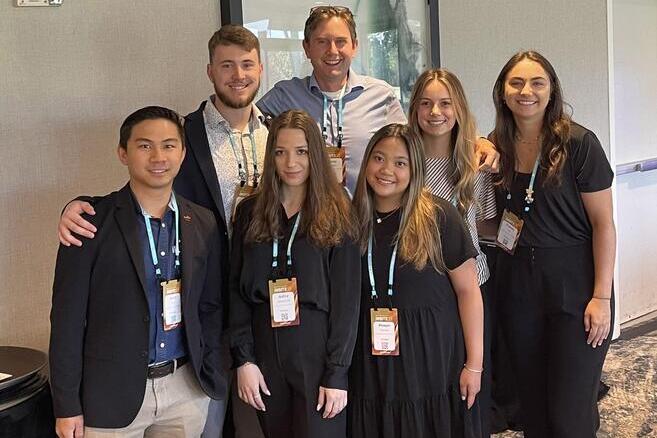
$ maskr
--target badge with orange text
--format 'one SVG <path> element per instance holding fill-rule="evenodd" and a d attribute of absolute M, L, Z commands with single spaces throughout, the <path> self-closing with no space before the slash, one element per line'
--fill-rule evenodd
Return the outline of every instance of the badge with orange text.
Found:
<path fill-rule="evenodd" d="M 340 148 L 332 146 L 328 146 L 327 150 L 332 168 L 336 176 L 339 183 L 344 184 L 345 178 L 346 166 L 345 162 L 346 154 L 344 148 Z"/>
<path fill-rule="evenodd" d="M 398 317 L 397 308 L 383 308 L 375 309 L 370 309 L 371 323 L 372 347 L 372 354 L 376 356 L 399 356 L 399 340 Z"/>
<path fill-rule="evenodd" d="M 163 307 L 163 327 L 165 331 L 174 329 L 181 325 L 182 321 L 181 296 L 181 281 L 178 279 L 161 282 L 162 289 Z"/>
<path fill-rule="evenodd" d="M 499 225 L 496 241 L 497 246 L 501 248 L 508 253 L 512 255 L 514 252 L 519 240 L 524 221 L 517 216 L 512 212 L 506 209 L 505 209 Z"/>
<path fill-rule="evenodd" d="M 299 306 L 298 299 L 297 282 L 295 277 L 290 279 L 284 278 L 269 281 L 270 308 L 271 312 L 271 325 L 273 328 L 299 325 L 300 321 L 299 316 Z"/>

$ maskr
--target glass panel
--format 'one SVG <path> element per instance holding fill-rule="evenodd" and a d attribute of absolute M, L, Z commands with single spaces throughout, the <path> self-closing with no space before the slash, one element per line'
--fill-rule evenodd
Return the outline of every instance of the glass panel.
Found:
<path fill-rule="evenodd" d="M 389 0 L 346 0 L 340 4 L 349 7 L 355 16 L 359 45 L 357 55 L 351 66 L 357 72 L 382 79 L 393 86 L 404 107 L 407 108 L 413 83 L 418 74 L 430 65 L 429 52 L 429 35 L 426 0 L 397 0 L 393 6 Z M 261 45 L 264 70 L 260 96 L 280 80 L 295 76 L 302 77 L 311 74 L 312 68 L 302 49 L 303 28 L 311 7 L 324 3 L 294 0 L 260 0 L 243 2 L 244 25 L 259 37 Z"/>

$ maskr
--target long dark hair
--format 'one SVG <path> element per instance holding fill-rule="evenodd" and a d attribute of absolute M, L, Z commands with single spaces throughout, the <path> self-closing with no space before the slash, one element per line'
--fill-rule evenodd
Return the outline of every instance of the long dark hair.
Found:
<path fill-rule="evenodd" d="M 545 175 L 544 184 L 559 185 L 561 173 L 567 157 L 566 146 L 570 138 L 570 116 L 564 112 L 565 105 L 561 85 L 554 68 L 544 56 L 535 51 L 521 51 L 512 56 L 499 73 L 493 89 L 493 99 L 496 110 L 496 122 L 492 137 L 492 141 L 497 147 L 500 154 L 500 172 L 496 179 L 497 183 L 508 189 L 511 185 L 515 169 L 516 157 L 515 144 L 517 140 L 517 127 L 512 113 L 505 103 L 504 89 L 507 76 L 510 70 L 521 61 L 526 59 L 536 62 L 542 67 L 549 77 L 551 90 L 550 99 L 545 110 L 541 132 L 541 170 Z"/>
<path fill-rule="evenodd" d="M 290 110 L 281 114 L 272 121 L 267 140 L 262 178 L 246 235 L 246 242 L 262 242 L 282 237 L 282 226 L 280 216 L 282 183 L 276 171 L 274 159 L 277 137 L 281 129 L 289 128 L 303 130 L 307 141 L 309 162 L 309 174 L 306 184 L 306 196 L 301 208 L 301 219 L 300 228 L 315 245 L 325 247 L 338 245 L 346 235 L 354 239 L 356 235 L 356 220 L 347 195 L 338 182 L 331 167 L 323 138 L 315 121 L 304 111 Z"/>

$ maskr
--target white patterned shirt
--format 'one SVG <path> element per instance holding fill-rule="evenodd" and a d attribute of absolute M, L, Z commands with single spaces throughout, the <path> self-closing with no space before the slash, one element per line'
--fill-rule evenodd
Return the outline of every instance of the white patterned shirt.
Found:
<path fill-rule="evenodd" d="M 237 188 L 240 184 L 240 178 L 238 168 L 238 163 L 235 153 L 240 156 L 249 186 L 253 184 L 253 147 L 255 146 L 259 174 L 262 175 L 264 156 L 268 132 L 267 128 L 261 121 L 261 113 L 256 106 L 252 104 L 252 111 L 247 131 L 242 132 L 232 129 L 227 121 L 219 112 L 213 103 L 216 96 L 212 95 L 207 101 L 203 111 L 204 121 L 207 136 L 211 155 L 219 183 L 222 197 L 226 220 L 230 230 L 234 198 Z M 230 141 L 230 133 L 232 133 L 235 145 L 235 152 Z M 249 132 L 253 134 L 254 145 L 251 144 Z"/>
<path fill-rule="evenodd" d="M 478 281 L 480 286 L 487 281 L 490 275 L 485 255 L 480 248 L 476 224 L 478 222 L 496 217 L 495 193 L 491 175 L 485 172 L 477 172 L 474 184 L 474 202 L 470 206 L 467 212 L 467 217 L 464 218 L 468 226 L 473 243 L 478 252 L 476 263 Z M 426 158 L 427 172 L 426 185 L 431 193 L 454 204 L 455 196 L 454 185 L 450 177 L 452 172 L 451 157 L 442 157 L 440 158 Z"/>

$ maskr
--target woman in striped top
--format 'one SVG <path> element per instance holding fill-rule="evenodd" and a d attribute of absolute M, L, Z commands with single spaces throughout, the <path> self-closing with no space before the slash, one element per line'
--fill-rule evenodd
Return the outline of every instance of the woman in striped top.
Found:
<path fill-rule="evenodd" d="M 477 225 L 484 226 L 488 225 L 496 215 L 495 192 L 490 173 L 479 171 L 475 148 L 475 143 L 477 139 L 475 121 L 469 109 L 461 83 L 454 74 L 444 69 L 429 69 L 420 75 L 415 83 L 410 102 L 409 124 L 422 137 L 426 158 L 426 184 L 431 193 L 450 202 L 456 207 L 466 223 L 474 245 L 478 253 L 476 259 L 477 277 L 486 305 L 485 286 L 490 274 L 485 255 L 479 246 Z M 480 398 L 484 436 L 488 436 L 487 413 L 490 402 L 490 373 L 488 369 L 490 354 L 490 341 L 492 333 L 489 308 L 485 306 L 484 364 L 485 373 L 482 379 L 482 387 Z"/>
<path fill-rule="evenodd" d="M 430 69 L 421 74 L 415 83 L 410 102 L 409 124 L 422 138 L 426 155 L 427 173 L 427 187 L 433 194 L 453 203 L 467 223 L 473 242 L 479 253 L 477 260 L 477 273 L 480 286 L 486 282 L 490 275 L 485 256 L 479 248 L 477 224 L 492 219 L 496 216 L 495 192 L 490 174 L 486 172 L 479 172 L 475 154 L 476 129 L 474 117 L 469 110 L 466 98 L 461 83 L 454 74 L 444 69 Z"/>

